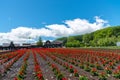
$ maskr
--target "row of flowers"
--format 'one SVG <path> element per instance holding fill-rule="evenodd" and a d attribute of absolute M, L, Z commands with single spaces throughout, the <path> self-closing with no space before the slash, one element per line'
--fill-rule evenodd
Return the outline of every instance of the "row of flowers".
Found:
<path fill-rule="evenodd" d="M 79 80 L 87 80 L 89 79 L 85 76 L 82 76 L 78 74 L 78 70 L 76 69 L 71 65 L 69 65 L 66 61 L 66 63 L 58 59 L 53 55 L 55 53 L 50 54 L 52 53 L 46 53 L 46 55 L 52 59 L 54 61 L 64 67 L 70 72 L 68 73 L 72 73 L 75 77 L 79 77 Z M 54 66 L 56 64 L 51 65 Z M 58 69 L 58 67 L 55 68 Z M 58 53 L 58 55 L 59 55 L 59 54 Z"/>
<path fill-rule="evenodd" d="M 84 79 L 87 80 L 88 78 L 84 76 L 80 76 L 79 73 L 81 71 L 77 71 L 80 69 L 76 69 L 76 67 L 82 69 L 87 72 L 91 74 L 94 78 L 95 75 L 99 80 L 107 80 L 107 78 L 112 77 L 117 78 L 115 79 L 120 79 L 120 66 L 117 65 L 120 63 L 120 55 L 112 52 L 107 51 L 103 51 L 97 50 L 99 51 L 94 50 L 90 50 L 80 49 L 81 50 L 75 49 L 42 49 L 41 51 L 38 49 L 32 51 L 34 60 L 34 64 L 35 78 L 37 80 L 44 80 L 43 73 L 42 75 L 41 67 L 38 62 L 36 52 L 46 61 L 49 61 L 48 57 L 49 58 L 52 59 L 54 62 L 62 66 L 63 67 L 77 78 L 80 80 Z M 22 56 L 23 56 L 25 51 L 23 50 L 24 51 L 12 52 L 14 53 L 4 54 L 0 55 L 0 64 L 5 68 L 2 70 L 0 70 L 0 74 L 7 72 L 14 63 Z M 27 61 L 29 57 L 29 54 L 27 54 L 23 60 L 24 61 L 21 67 L 15 80 L 20 80 L 25 78 L 26 71 L 27 67 Z M 67 80 L 61 72 L 59 68 L 60 67 L 56 65 L 52 63 L 51 63 L 53 61 L 50 61 L 50 62 L 49 64 L 57 78 L 59 79 L 57 80 Z M 29 51 L 28 53 L 30 53 Z"/>
<path fill-rule="evenodd" d="M 1 65 L 7 62 L 16 56 L 17 56 L 17 52 L 10 52 L 12 53 L 1 54 L 0 57 L 0 63 Z"/>
<path fill-rule="evenodd" d="M 1 74 L 2 74 L 6 72 L 8 71 L 6 70 L 9 70 L 12 65 L 21 57 L 22 57 L 24 53 L 20 52 L 19 51 L 19 55 L 18 55 L 10 60 L 10 61 L 3 65 L 4 69 L 1 70 Z"/>
<path fill-rule="evenodd" d="M 78 66 L 82 69 L 83 69 L 88 72 L 91 72 L 89 73 L 93 76 L 98 76 L 99 79 L 107 79 L 107 77 L 112 76 L 116 78 L 120 75 L 120 70 L 119 72 L 118 67 L 114 72 L 115 67 L 116 69 L 116 64 L 117 66 L 120 62 L 120 55 L 118 54 L 112 53 L 114 52 L 104 51 L 99 51 L 99 52 L 95 50 L 86 50 L 82 49 L 84 50 L 80 49 L 82 50 L 72 49 L 48 49 L 47 51 L 46 49 L 47 55 L 47 56 L 51 57 L 54 61 L 60 63 L 58 64 L 62 64 L 60 60 L 59 62 L 56 58 L 57 57 L 61 59 L 66 62 L 76 66 Z M 117 77 L 116 76 L 117 74 Z"/>
<path fill-rule="evenodd" d="M 15 80 L 22 80 L 26 77 L 25 76 L 28 64 L 27 61 L 29 57 L 30 54 L 29 53 L 24 57 L 23 62 L 23 63 L 19 71 L 18 72 L 17 76 L 13 79 Z"/>
<path fill-rule="evenodd" d="M 33 52 L 34 61 L 34 65 L 35 77 L 36 80 L 44 80 L 44 78 L 39 64 L 37 59 L 36 54 L 37 53 Z"/>
<path fill-rule="evenodd" d="M 64 76 L 59 69 L 58 66 L 52 63 L 53 64 L 48 64 L 51 66 L 52 70 L 57 78 L 57 80 L 66 80 L 68 79 L 64 77 Z"/>

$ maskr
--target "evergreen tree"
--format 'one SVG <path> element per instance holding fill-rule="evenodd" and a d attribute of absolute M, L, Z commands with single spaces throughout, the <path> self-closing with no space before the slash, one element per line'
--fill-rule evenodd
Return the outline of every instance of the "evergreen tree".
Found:
<path fill-rule="evenodd" d="M 39 37 L 39 39 L 37 43 L 38 46 L 43 46 L 43 43 L 41 37 Z"/>

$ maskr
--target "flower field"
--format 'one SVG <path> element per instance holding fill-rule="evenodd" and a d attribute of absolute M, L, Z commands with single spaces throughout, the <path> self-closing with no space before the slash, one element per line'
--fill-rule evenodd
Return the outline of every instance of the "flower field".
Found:
<path fill-rule="evenodd" d="M 3 54 L 0 54 L 0 80 L 119 80 L 120 78 L 120 50 L 96 49 L 76 49 L 58 48 L 53 48 L 49 49 L 45 48 L 38 48 L 34 49 L 30 49 L 18 50 L 16 51 Z"/>

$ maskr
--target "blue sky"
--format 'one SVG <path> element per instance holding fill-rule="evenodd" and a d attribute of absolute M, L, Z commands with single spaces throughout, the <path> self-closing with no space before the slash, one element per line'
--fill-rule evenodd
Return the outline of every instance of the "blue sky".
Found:
<path fill-rule="evenodd" d="M 100 19 L 108 21 L 108 24 L 112 26 L 112 25 L 117 26 L 115 25 L 120 25 L 119 21 L 120 17 L 120 0 L 0 0 L 0 32 L 3 36 L 3 33 L 11 33 L 13 29 L 16 29 L 20 27 L 39 29 L 44 28 L 48 25 L 58 24 L 61 25 L 63 24 L 66 25 L 66 20 L 72 20 L 74 21 L 79 18 L 80 20 L 84 19 L 89 21 L 91 24 L 95 22 L 94 16 L 99 16 Z M 52 29 L 48 27 L 47 27 L 50 31 Z"/>

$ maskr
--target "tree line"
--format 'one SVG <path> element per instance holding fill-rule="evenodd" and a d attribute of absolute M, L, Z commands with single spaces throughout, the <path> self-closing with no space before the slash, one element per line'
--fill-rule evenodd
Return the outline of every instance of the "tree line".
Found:
<path fill-rule="evenodd" d="M 89 33 L 82 35 L 73 36 L 58 38 L 57 40 L 63 41 L 63 45 L 67 47 L 91 47 L 89 46 L 94 47 L 103 47 L 112 46 L 116 46 L 116 42 L 120 42 L 120 26 L 112 26 L 114 27 L 109 27 L 99 30 L 98 30 L 94 32 Z"/>

